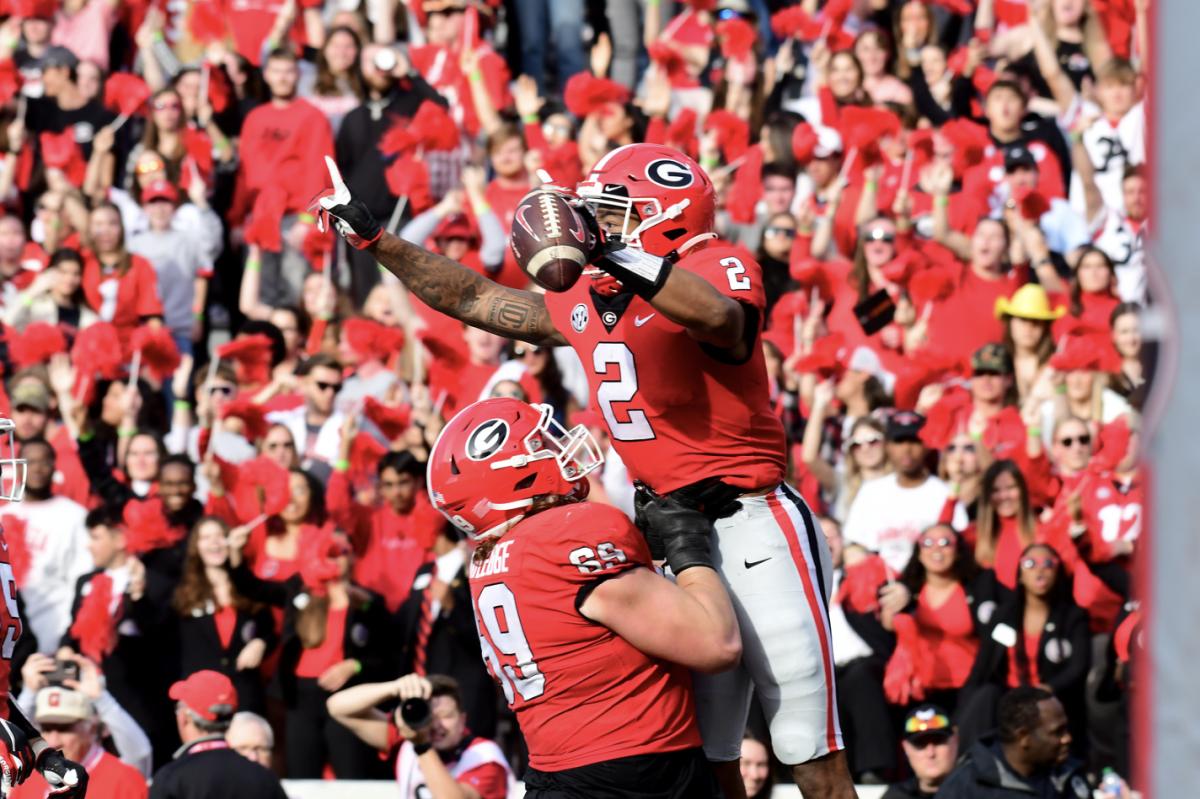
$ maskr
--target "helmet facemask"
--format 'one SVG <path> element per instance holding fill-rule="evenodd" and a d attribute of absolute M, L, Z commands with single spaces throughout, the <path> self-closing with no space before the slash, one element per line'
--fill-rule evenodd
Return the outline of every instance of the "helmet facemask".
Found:
<path fill-rule="evenodd" d="M 523 468 L 532 462 L 550 459 L 555 460 L 562 479 L 569 483 L 580 481 L 603 464 L 603 456 L 597 443 L 585 426 L 577 425 L 567 431 L 554 417 L 551 406 L 544 404 L 534 404 L 541 414 L 538 424 L 523 440 L 526 452 L 503 460 L 494 461 L 489 465 L 492 470 L 507 468 Z"/>
<path fill-rule="evenodd" d="M 22 500 L 26 484 L 27 464 L 25 459 L 17 457 L 14 422 L 10 419 L 0 417 L 0 456 L 0 493 L 0 500 L 11 502 L 18 502 Z"/>

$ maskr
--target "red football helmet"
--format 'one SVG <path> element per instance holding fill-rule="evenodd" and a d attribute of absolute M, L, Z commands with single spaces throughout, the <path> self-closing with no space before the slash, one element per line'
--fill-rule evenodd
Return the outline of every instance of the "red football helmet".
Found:
<path fill-rule="evenodd" d="M 477 540 L 499 536 L 522 518 L 536 497 L 544 495 L 566 495 L 581 499 L 587 495 L 589 484 L 584 478 L 604 462 L 598 445 L 584 426 L 578 425 L 568 431 L 555 421 L 550 405 L 533 405 L 511 398 L 494 398 L 476 402 L 456 414 L 445 426 L 432 449 L 427 466 L 427 488 L 434 506 L 459 528 Z"/>
<path fill-rule="evenodd" d="M 626 245 L 643 249 L 647 253 L 664 257 L 673 251 L 682 253 L 699 242 L 715 237 L 715 192 L 711 181 L 700 165 L 677 149 L 659 144 L 636 143 L 618 147 L 599 160 L 585 180 L 578 185 L 577 192 L 593 211 L 601 207 L 615 208 L 625 214 L 621 238 Z"/>

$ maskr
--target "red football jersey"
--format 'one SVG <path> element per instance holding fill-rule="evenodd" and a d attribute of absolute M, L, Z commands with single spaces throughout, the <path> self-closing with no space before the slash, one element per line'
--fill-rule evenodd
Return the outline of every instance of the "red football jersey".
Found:
<path fill-rule="evenodd" d="M 484 659 L 516 715 L 529 748 L 531 766 L 543 771 L 558 771 L 627 756 L 676 751 L 700 745 L 688 670 L 644 654 L 606 627 L 584 617 L 576 607 L 583 590 L 596 582 L 633 568 L 652 568 L 646 543 L 624 514 L 611 506 L 581 503 L 549 509 L 520 522 L 497 543 L 485 561 L 470 564 L 469 580 Z"/>
<path fill-rule="evenodd" d="M 592 406 L 603 414 L 613 443 L 632 476 L 663 494 L 707 477 L 719 476 L 729 483 L 749 490 L 776 486 L 783 478 L 786 464 L 784 429 L 772 412 L 764 356 L 756 339 L 749 359 L 741 364 L 726 362 L 643 299 L 627 293 L 609 298 L 591 293 L 591 281 L 585 278 L 565 293 L 546 293 L 546 302 L 554 324 L 578 353 L 588 374 Z M 760 267 L 743 249 L 718 244 L 691 251 L 676 266 L 701 276 L 723 294 L 758 311 L 760 331 L 766 305 Z"/>
<path fill-rule="evenodd" d="M 3 531 L 0 528 L 0 588 L 3 592 L 3 601 L 0 605 L 0 660 L 0 718 L 8 719 L 8 699 L 10 687 L 11 660 L 15 645 L 23 631 L 23 625 L 19 615 L 16 597 L 17 591 L 16 581 Z"/>
<path fill-rule="evenodd" d="M 1089 476 L 1080 488 L 1083 513 L 1091 548 L 1091 561 L 1102 562 L 1116 558 L 1111 546 L 1118 540 L 1125 540 L 1135 545 L 1142 532 L 1143 510 L 1145 506 L 1144 488 L 1140 476 L 1127 485 L 1107 474 L 1102 476 Z"/>

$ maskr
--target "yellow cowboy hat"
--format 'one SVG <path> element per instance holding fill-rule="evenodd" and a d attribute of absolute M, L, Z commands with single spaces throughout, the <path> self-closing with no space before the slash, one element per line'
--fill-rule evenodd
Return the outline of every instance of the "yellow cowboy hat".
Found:
<path fill-rule="evenodd" d="M 1041 285 L 1030 283 L 1019 288 L 1010 298 L 1000 297 L 996 299 L 994 311 L 998 319 L 1009 316 L 1032 320 L 1049 321 L 1057 320 L 1067 312 L 1063 305 L 1052 309 L 1047 293 Z"/>

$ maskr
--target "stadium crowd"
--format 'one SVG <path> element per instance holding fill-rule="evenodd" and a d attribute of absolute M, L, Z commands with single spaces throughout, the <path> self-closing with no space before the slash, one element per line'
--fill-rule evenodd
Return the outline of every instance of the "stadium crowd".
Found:
<path fill-rule="evenodd" d="M 761 263 L 769 307 L 762 337 L 776 409 L 789 435 L 790 479 L 817 512 L 837 565 L 829 611 L 843 731 L 856 781 L 897 784 L 888 796 L 933 796 L 961 753 L 985 782 L 985 761 L 1030 736 L 1051 696 L 1066 713 L 1059 740 L 1095 783 L 1106 767 L 1129 780 L 1131 661 L 1143 645 L 1132 585 L 1145 514 L 1138 418 L 1153 371 L 1138 319 L 1154 298 L 1147 280 L 1146 74 L 1148 0 L 348 0 L 192 0 L 8 0 L 0 11 L 0 278 L 2 413 L 12 418 L 28 470 L 25 501 L 0 508 L 25 628 L 13 656 L 13 692 L 53 743 L 93 769 L 94 795 L 131 797 L 181 746 L 180 706 L 197 712 L 193 749 L 235 717 L 229 745 L 289 778 L 393 778 L 418 763 L 413 731 L 370 714 L 412 692 L 405 675 L 430 676 L 444 762 L 494 738 L 504 755 L 475 753 L 479 794 L 492 797 L 524 763 L 519 735 L 482 662 L 465 573 L 466 547 L 424 495 L 424 462 L 444 420 L 477 398 L 502 395 L 550 404 L 563 424 L 583 423 L 604 444 L 608 409 L 588 408 L 586 377 L 570 348 L 544 349 L 465 327 L 424 307 L 374 261 L 315 223 L 314 200 L 328 187 L 327 156 L 388 229 L 515 288 L 529 283 L 506 243 L 518 200 L 541 182 L 572 186 L 617 145 L 665 143 L 697 159 L 719 190 L 718 232 Z M 612 447 L 591 496 L 632 513 L 633 487 Z M 749 794 L 771 790 L 769 743 L 752 721 L 743 753 Z M 1021 760 L 1023 779 L 1065 767 L 1053 756 Z M 956 775 L 941 796 L 979 796 Z"/>

